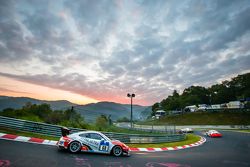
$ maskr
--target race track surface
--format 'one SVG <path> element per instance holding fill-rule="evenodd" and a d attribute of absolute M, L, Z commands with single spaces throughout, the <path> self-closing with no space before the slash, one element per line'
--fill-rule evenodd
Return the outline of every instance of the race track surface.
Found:
<path fill-rule="evenodd" d="M 245 167 L 250 166 L 250 133 L 243 133 L 224 131 L 223 133 L 223 138 L 207 138 L 207 142 L 201 146 L 192 148 L 175 151 L 157 152 L 144 152 L 132 153 L 130 157 L 115 157 L 108 155 L 84 153 L 72 154 L 66 151 L 58 151 L 57 147 L 44 145 L 35 144 L 4 140 L 0 140 L 0 167 L 16 166 L 29 167 L 72 167 L 74 166 L 79 167 L 204 167 L 208 166 L 229 167 Z"/>

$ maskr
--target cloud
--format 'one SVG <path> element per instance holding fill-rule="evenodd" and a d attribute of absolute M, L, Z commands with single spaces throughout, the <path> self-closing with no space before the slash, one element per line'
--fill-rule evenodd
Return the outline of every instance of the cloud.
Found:
<path fill-rule="evenodd" d="M 164 98 L 176 89 L 180 91 L 194 84 L 208 87 L 223 78 L 249 71 L 250 55 L 249 45 L 250 41 L 250 4 L 248 0 L 236 1 L 231 0 L 209 1 L 186 1 L 182 2 L 172 1 L 108 1 L 104 0 L 96 1 L 71 1 L 67 0 L 57 1 L 27 1 L 1 1 L 0 10 L 0 75 L 35 84 L 69 91 L 99 100 L 125 102 L 124 96 L 128 92 L 136 92 L 138 103 L 145 104 L 151 104 Z"/>
<path fill-rule="evenodd" d="M 1 88 L 0 86 L 0 92 L 4 92 L 7 93 L 5 92 L 10 93 L 8 92 L 12 93 L 25 94 L 32 94 L 32 93 L 20 91 L 10 90 L 11 89 Z"/>

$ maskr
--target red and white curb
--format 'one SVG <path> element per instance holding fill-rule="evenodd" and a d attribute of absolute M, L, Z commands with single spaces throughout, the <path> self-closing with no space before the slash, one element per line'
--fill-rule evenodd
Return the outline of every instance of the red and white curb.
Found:
<path fill-rule="evenodd" d="M 196 147 L 201 145 L 205 143 L 206 142 L 206 138 L 200 136 L 201 139 L 198 142 L 191 144 L 180 146 L 172 147 L 156 148 L 130 148 L 131 151 L 136 152 L 150 152 L 165 151 L 171 151 L 184 149 L 189 148 Z"/>
<path fill-rule="evenodd" d="M 38 138 L 30 137 L 19 136 L 15 135 L 9 134 L 0 133 L 0 139 L 11 140 L 24 142 L 31 143 L 41 144 L 48 145 L 56 145 L 57 141 L 47 140 Z"/>
<path fill-rule="evenodd" d="M 10 140 L 23 142 L 32 143 L 40 144 L 49 145 L 55 146 L 57 143 L 57 141 L 48 140 L 36 138 L 30 137 L 19 136 L 15 135 L 9 134 L 0 133 L 0 139 Z M 148 152 L 165 151 L 171 151 L 183 149 L 195 147 L 199 146 L 205 143 L 206 142 L 206 138 L 202 137 L 201 138 L 198 142 L 191 144 L 180 146 L 173 147 L 155 148 L 131 148 L 129 149 L 133 152 Z"/>

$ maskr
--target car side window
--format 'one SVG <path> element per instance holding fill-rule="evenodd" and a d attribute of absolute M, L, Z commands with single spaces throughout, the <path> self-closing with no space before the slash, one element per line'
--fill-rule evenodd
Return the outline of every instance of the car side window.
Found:
<path fill-rule="evenodd" d="M 79 135 L 80 137 L 91 138 L 89 133 L 84 133 Z"/>
<path fill-rule="evenodd" d="M 90 136 L 90 138 L 98 140 L 102 140 L 103 139 L 100 135 L 95 133 L 91 133 Z"/>

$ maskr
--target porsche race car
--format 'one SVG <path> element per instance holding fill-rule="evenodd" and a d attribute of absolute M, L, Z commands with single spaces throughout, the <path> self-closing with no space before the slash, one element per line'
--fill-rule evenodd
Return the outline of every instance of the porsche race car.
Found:
<path fill-rule="evenodd" d="M 215 130 L 210 130 L 206 132 L 205 131 L 205 135 L 210 136 L 208 137 L 217 138 L 215 137 L 219 138 L 217 137 L 222 137 L 222 134 Z"/>
<path fill-rule="evenodd" d="M 117 140 L 112 140 L 110 139 L 102 133 L 95 131 L 82 131 L 84 132 L 79 132 L 68 135 L 63 135 L 58 142 L 57 145 L 59 149 L 66 149 L 73 153 L 80 152 L 80 151 L 87 152 L 102 153 L 107 154 L 111 154 L 115 156 L 127 155 L 128 156 L 130 155 L 130 151 L 128 146 L 125 144 Z"/>

